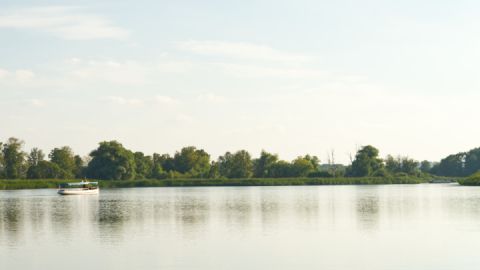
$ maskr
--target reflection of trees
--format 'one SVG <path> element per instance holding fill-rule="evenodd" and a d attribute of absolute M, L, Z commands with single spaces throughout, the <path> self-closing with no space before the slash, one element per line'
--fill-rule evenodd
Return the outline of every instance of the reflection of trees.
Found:
<path fill-rule="evenodd" d="M 66 197 L 56 197 L 50 201 L 51 221 L 55 231 L 61 233 L 68 233 L 71 231 L 72 219 L 74 214 L 76 213 L 74 205 L 71 203 L 74 198 Z"/>
<path fill-rule="evenodd" d="M 260 207 L 262 220 L 262 224 L 265 226 L 266 225 L 270 225 L 278 222 L 280 206 L 278 196 L 276 196 L 272 194 L 261 194 L 261 203 Z"/>
<path fill-rule="evenodd" d="M 99 237 L 102 241 L 114 243 L 120 241 L 123 237 L 123 227 L 125 223 L 131 219 L 132 212 L 131 205 L 129 201 L 119 200 L 112 200 L 104 199 L 98 201 L 97 207 L 97 211 L 94 216 L 94 220 L 97 222 L 99 231 Z"/>
<path fill-rule="evenodd" d="M 119 226 L 130 219 L 132 212 L 130 211 L 131 205 L 127 202 L 120 200 L 100 200 L 99 205 L 97 216 L 97 220 L 100 225 Z"/>
<path fill-rule="evenodd" d="M 356 206 L 357 219 L 362 229 L 369 230 L 373 230 L 378 226 L 379 218 L 379 199 L 378 195 L 375 189 L 375 194 L 372 194 L 369 192 L 364 195 L 361 189 L 357 195 Z"/>
<path fill-rule="evenodd" d="M 252 208 L 251 204 L 250 197 L 246 196 L 246 193 L 241 195 L 237 195 L 232 197 L 227 197 L 224 202 L 222 209 L 225 216 L 225 219 L 228 224 L 235 225 L 239 225 L 242 227 L 246 225 L 250 222 L 252 212 Z"/>
<path fill-rule="evenodd" d="M 155 221 L 155 223 L 162 223 L 171 219 L 173 215 L 172 206 L 172 202 L 168 200 L 169 201 L 155 201 L 153 205 L 153 217 Z"/>
<path fill-rule="evenodd" d="M 440 193 L 441 199 L 442 197 L 441 204 L 442 209 L 445 209 L 450 218 L 456 220 L 464 218 L 471 218 L 476 220 L 480 220 L 480 196 L 478 196 L 478 191 L 477 187 L 453 186 L 448 186 L 444 193 Z"/>
<path fill-rule="evenodd" d="M 6 235 L 7 239 L 6 240 L 13 243 L 17 242 L 18 237 L 22 234 L 21 230 L 23 226 L 23 208 L 20 199 L 7 198 L 9 199 L 0 200 L 0 227 L 1 231 L 0 235 Z"/>
<path fill-rule="evenodd" d="M 46 201 L 47 200 L 42 199 L 38 198 L 40 199 L 32 199 L 28 201 L 28 215 L 30 219 L 30 221 L 35 230 L 36 231 L 40 230 L 44 225 L 45 221 Z"/>
<path fill-rule="evenodd" d="M 209 204 L 207 199 L 202 197 L 194 196 L 179 196 L 175 198 L 174 204 L 175 218 L 176 222 L 191 229 L 196 226 L 200 224 L 205 224 L 208 218 Z"/>
<path fill-rule="evenodd" d="M 319 199 L 317 194 L 307 194 L 303 192 L 296 196 L 294 208 L 295 207 L 295 214 L 300 218 L 307 221 L 318 221 L 319 209 Z"/>

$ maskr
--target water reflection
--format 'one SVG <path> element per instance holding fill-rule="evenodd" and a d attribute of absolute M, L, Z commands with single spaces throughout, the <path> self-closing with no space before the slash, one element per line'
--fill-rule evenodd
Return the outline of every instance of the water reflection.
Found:
<path fill-rule="evenodd" d="M 29 210 L 27 215 L 31 218 L 30 219 L 31 225 L 35 231 L 42 231 L 45 229 L 46 223 L 46 219 L 47 203 L 46 205 L 47 200 L 43 198 L 35 198 L 27 201 L 27 207 Z"/>
<path fill-rule="evenodd" d="M 252 205 L 252 196 L 251 189 L 240 192 L 238 188 L 234 188 L 225 192 L 225 197 L 222 198 L 221 207 L 221 212 L 227 226 L 234 228 L 244 228 L 248 226 L 251 222 L 253 208 Z"/>
<path fill-rule="evenodd" d="M 118 199 L 108 200 L 100 200 L 97 205 L 94 213 L 93 218 L 98 227 L 98 236 L 101 242 L 112 244 L 117 244 L 123 240 L 124 233 L 123 228 L 124 224 L 128 222 L 131 218 L 132 212 L 129 204 L 122 200 Z"/>
<path fill-rule="evenodd" d="M 6 241 L 7 245 L 11 246 L 16 244 L 22 236 L 22 231 L 23 223 L 22 225 L 24 215 L 23 211 L 22 202 L 20 199 L 8 198 L 4 200 L 0 200 L 0 216 L 1 214 L 0 223 L 1 235 L 0 239 Z"/>
<path fill-rule="evenodd" d="M 480 188 L 469 188 L 450 185 L 407 185 L 399 186 L 260 187 L 202 188 L 157 188 L 110 190 L 103 190 L 99 196 L 81 196 L 63 197 L 55 195 L 53 190 L 35 190 L 16 192 L 0 192 L 0 269 L 24 269 L 12 267 L 15 263 L 12 257 L 19 258 L 31 253 L 39 254 L 38 260 L 49 258 L 53 252 L 64 256 L 79 251 L 92 251 L 94 259 L 104 263 L 104 268 L 131 269 L 133 265 L 149 262 L 157 263 L 144 269 L 175 269 L 177 261 L 185 257 L 206 267 L 198 267 L 204 269 L 222 268 L 208 263 L 219 258 L 233 261 L 242 255 L 253 260 L 280 261 L 294 253 L 318 268 L 322 268 L 321 262 L 340 254 L 354 258 L 360 251 L 365 245 L 385 257 L 381 247 L 387 246 L 394 251 L 397 243 L 404 241 L 404 250 L 415 239 L 425 236 L 440 240 L 460 251 L 464 242 L 476 237 L 466 237 L 463 232 L 480 235 Z M 60 269 L 48 261 L 43 261 L 45 269 Z M 423 251 L 434 249 L 436 245 L 422 246 L 423 242 L 419 244 Z M 231 263 L 232 268 L 245 269 L 253 267 L 243 266 Z M 114 264 L 124 259 L 124 264 Z M 315 254 L 321 249 L 321 255 L 308 255 Z M 43 250 L 42 245 L 49 247 Z"/>
<path fill-rule="evenodd" d="M 465 188 L 457 186 L 452 186 L 448 189 L 442 188 L 439 192 L 438 196 L 442 197 L 441 204 L 442 208 L 446 210 L 446 215 L 449 217 L 447 218 L 456 219 L 468 217 L 475 217 L 480 219 L 480 187 L 468 187 L 472 190 L 466 190 Z M 474 194 L 471 194 L 475 189 L 478 193 Z"/>
<path fill-rule="evenodd" d="M 320 204 L 320 199 L 318 193 L 310 192 L 302 192 L 295 195 L 295 201 L 294 206 L 295 208 L 296 218 L 308 223 L 317 223 L 319 218 Z M 326 209 L 321 209 L 330 213 L 332 212 L 331 205 L 332 207 L 332 200 L 329 200 L 328 204 L 322 205 Z M 333 220 L 332 217 L 328 218 Z"/>
<path fill-rule="evenodd" d="M 7 232 L 18 232 L 20 227 L 23 215 L 23 208 L 21 204 L 21 199 L 14 199 L 10 198 L 1 202 L 0 207 L 3 216 L 2 220 L 5 228 Z"/>
<path fill-rule="evenodd" d="M 99 226 L 107 226 L 115 228 L 121 228 L 122 224 L 128 221 L 133 213 L 130 211 L 131 205 L 127 202 L 120 200 L 100 200 L 98 207 L 98 211 L 95 218 L 98 222 Z"/>
<path fill-rule="evenodd" d="M 56 197 L 50 200 L 50 218 L 53 228 L 57 233 L 64 234 L 65 237 L 67 237 L 71 234 L 72 230 L 72 221 L 73 217 L 76 213 L 76 205 L 74 205 L 73 198 L 69 197 Z"/>
<path fill-rule="evenodd" d="M 280 200 L 278 192 L 272 191 L 265 191 L 263 190 L 260 195 L 260 204 L 261 222 L 263 226 L 268 228 L 273 226 L 279 222 L 280 212 L 280 206 L 281 208 Z"/>
<path fill-rule="evenodd" d="M 152 212 L 153 210 L 153 218 L 155 223 L 160 225 L 163 224 L 168 223 L 168 221 L 172 219 L 174 214 L 173 205 L 174 204 L 170 201 L 160 200 L 162 201 L 156 201 L 154 202 Z"/>
<path fill-rule="evenodd" d="M 359 225 L 362 230 L 371 231 L 375 230 L 378 226 L 380 213 L 379 206 L 379 202 L 378 187 L 369 187 L 367 188 L 361 188 L 357 189 L 356 200 L 356 205 L 357 221 Z"/>
<path fill-rule="evenodd" d="M 192 232 L 199 231 L 202 226 L 207 223 L 208 219 L 209 208 L 209 203 L 206 197 L 191 195 L 187 195 L 185 196 L 179 196 L 175 198 L 174 205 L 173 209 L 176 223 L 181 225 L 185 232 Z"/>

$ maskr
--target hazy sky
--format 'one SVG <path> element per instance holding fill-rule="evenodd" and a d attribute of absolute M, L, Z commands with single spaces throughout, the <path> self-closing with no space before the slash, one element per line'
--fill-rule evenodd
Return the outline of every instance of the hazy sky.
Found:
<path fill-rule="evenodd" d="M 256 157 L 262 149 L 276 153 L 286 160 L 307 153 L 318 155 L 324 161 L 328 150 L 335 149 L 338 161 L 345 162 L 358 145 L 372 144 L 381 150 L 381 156 L 402 154 L 418 159 L 438 160 L 446 155 L 480 146 L 479 108 L 480 92 L 480 3 L 476 1 L 318 1 L 260 1 L 181 1 L 126 1 L 112 0 L 40 1 L 0 0 L 0 141 L 14 135 L 26 141 L 26 149 L 37 146 L 47 151 L 54 147 L 69 145 L 79 154 L 86 155 L 99 141 L 117 139 L 130 149 L 147 152 L 172 153 L 183 146 L 194 145 L 208 151 L 214 158 L 228 150 L 247 149 Z"/>

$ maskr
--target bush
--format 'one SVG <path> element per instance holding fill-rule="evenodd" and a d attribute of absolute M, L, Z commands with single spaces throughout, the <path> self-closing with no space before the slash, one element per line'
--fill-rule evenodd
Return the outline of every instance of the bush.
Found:
<path fill-rule="evenodd" d="M 458 182 L 461 185 L 473 186 L 477 186 L 480 185 L 480 171 L 477 172 L 468 177 L 463 179 L 459 179 Z"/>
<path fill-rule="evenodd" d="M 329 178 L 334 176 L 329 172 L 327 171 L 315 171 L 317 172 L 312 172 L 308 174 L 308 177 L 311 178 Z"/>
<path fill-rule="evenodd" d="M 377 170 L 371 175 L 374 177 L 389 177 L 391 176 L 389 172 L 384 168 L 381 168 Z"/>
<path fill-rule="evenodd" d="M 100 188 L 118 188 L 141 187 L 171 187 L 194 186 L 280 186 L 303 185 L 372 185 L 395 184 L 413 184 L 426 183 L 428 179 L 412 177 L 340 177 L 336 178 L 332 177 L 326 178 L 303 178 L 246 178 L 226 179 L 222 178 L 212 179 L 196 179 L 182 178 L 158 180 L 149 179 L 143 180 L 99 180 Z M 55 188 L 61 183 L 65 183 L 65 180 L 44 179 L 34 180 L 0 180 L 0 189 L 16 189 L 39 188 Z M 80 180 L 69 180 L 66 182 L 77 182 Z"/>

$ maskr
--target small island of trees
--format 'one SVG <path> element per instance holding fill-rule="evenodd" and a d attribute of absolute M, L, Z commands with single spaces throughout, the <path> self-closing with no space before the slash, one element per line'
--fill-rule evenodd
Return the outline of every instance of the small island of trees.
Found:
<path fill-rule="evenodd" d="M 472 174 L 480 170 L 480 148 L 446 157 L 438 163 L 427 161 L 420 162 L 407 157 L 394 157 L 390 155 L 380 159 L 378 149 L 370 145 L 361 147 L 352 159 L 350 165 L 335 164 L 333 151 L 329 156 L 328 163 L 322 163 L 317 156 L 307 154 L 290 161 L 281 160 L 277 154 L 261 151 L 260 156 L 254 159 L 247 150 L 228 152 L 214 160 L 205 150 L 190 146 L 182 148 L 173 155 L 156 153 L 149 155 L 127 149 L 118 141 L 104 141 L 85 158 L 75 154 L 70 147 L 64 146 L 52 149 L 47 155 L 38 148 L 32 148 L 28 154 L 23 148 L 24 142 L 16 138 L 10 138 L 4 143 L 0 143 L 0 177 L 4 183 L 3 188 L 9 188 L 4 182 L 21 178 L 26 181 L 36 179 L 56 179 L 61 180 L 85 178 L 103 180 L 104 186 L 158 186 L 181 185 L 248 185 L 303 184 L 367 184 L 390 183 L 417 183 L 429 181 L 435 176 L 464 177 Z"/>

